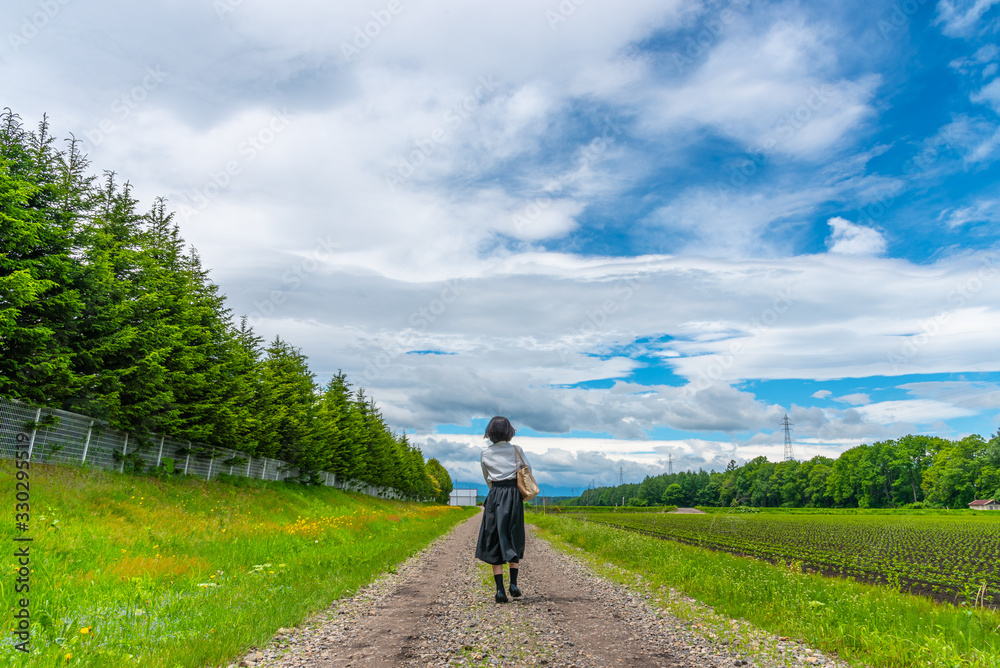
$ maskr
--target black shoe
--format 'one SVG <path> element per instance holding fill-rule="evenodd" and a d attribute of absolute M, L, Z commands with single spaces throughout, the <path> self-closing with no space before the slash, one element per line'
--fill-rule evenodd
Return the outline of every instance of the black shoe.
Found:
<path fill-rule="evenodd" d="M 514 597 L 520 597 L 522 594 L 519 588 L 515 584 L 511 584 L 509 587 L 510 594 Z"/>
<path fill-rule="evenodd" d="M 507 603 L 509 599 L 507 597 L 505 593 L 499 590 L 495 595 L 495 599 L 496 603 Z"/>

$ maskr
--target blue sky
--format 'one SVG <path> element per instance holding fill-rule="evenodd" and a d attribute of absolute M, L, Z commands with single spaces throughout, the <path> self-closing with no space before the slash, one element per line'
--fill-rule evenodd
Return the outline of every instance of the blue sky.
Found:
<path fill-rule="evenodd" d="M 723 468 L 728 460 L 782 456 L 781 417 L 792 417 L 796 456 L 835 455 L 856 444 L 914 433 L 990 436 L 1000 425 L 1000 370 L 995 333 L 1000 325 L 1000 77 L 1000 4 L 991 0 L 834 3 L 649 1 L 610 4 L 590 1 L 262 3 L 247 0 L 54 3 L 13 0 L 0 9 L 7 31 L 0 43 L 0 98 L 31 124 L 48 112 L 56 134 L 82 138 L 96 171 L 112 169 L 133 183 L 144 204 L 167 195 L 185 237 L 196 246 L 234 308 L 268 338 L 278 333 L 303 348 L 321 382 L 340 368 L 377 398 L 388 420 L 438 457 L 459 481 L 479 482 L 478 455 L 484 421 L 496 413 L 510 416 L 542 483 L 551 493 L 660 473 L 672 457 L 674 469 Z"/>

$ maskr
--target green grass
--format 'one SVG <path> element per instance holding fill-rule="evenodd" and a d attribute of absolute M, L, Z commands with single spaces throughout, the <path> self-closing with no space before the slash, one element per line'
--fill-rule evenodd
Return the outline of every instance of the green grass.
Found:
<path fill-rule="evenodd" d="M 291 626 L 373 579 L 470 515 L 476 510 L 377 499 L 328 488 L 235 479 L 230 482 L 131 476 L 71 467 L 31 464 L 31 639 L 34 652 L 28 656 L 14 650 L 8 624 L 0 650 L 0 664 L 23 666 L 107 666 L 194 667 L 223 663 L 248 647 L 266 642 L 278 628 Z M 0 596 L 9 611 L 21 595 L 14 593 L 13 548 L 6 550 L 8 576 L 0 578 Z M 8 521 L 0 523 L 0 540 L 13 547 L 13 493 L 8 495 Z M 13 489 L 13 463 L 2 460 L 0 470 Z"/>
<path fill-rule="evenodd" d="M 712 607 L 716 613 L 735 619 L 744 619 L 769 632 L 791 638 L 848 660 L 853 665 L 900 668 L 913 666 L 986 668 L 1000 665 L 1000 613 L 990 610 L 958 607 L 872 585 L 806 573 L 795 567 L 776 566 L 761 561 L 640 535 L 594 522 L 585 522 L 569 517 L 533 514 L 527 519 L 540 528 L 543 537 L 584 549 L 598 564 L 608 562 L 640 576 L 662 595 L 665 603 L 669 601 L 666 591 L 671 588 Z"/>

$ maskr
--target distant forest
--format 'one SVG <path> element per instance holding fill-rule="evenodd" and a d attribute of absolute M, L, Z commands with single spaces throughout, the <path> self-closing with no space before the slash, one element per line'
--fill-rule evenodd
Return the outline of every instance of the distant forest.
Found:
<path fill-rule="evenodd" d="M 89 163 L 75 138 L 58 143 L 44 118 L 35 132 L 25 129 L 17 115 L 7 108 L 0 116 L 0 397 L 83 413 L 140 436 L 159 432 L 181 439 L 240 450 L 252 456 L 282 459 L 303 469 L 303 481 L 317 481 L 319 471 L 399 490 L 407 495 L 446 502 L 453 483 L 437 459 L 425 462 L 419 449 L 388 428 L 373 400 L 338 372 L 324 388 L 318 387 L 301 350 L 279 337 L 265 344 L 243 318 L 237 321 L 193 248 L 188 248 L 162 198 L 141 212 L 130 185 L 108 171 L 100 179 L 88 173 Z"/>
<path fill-rule="evenodd" d="M 792 460 L 773 463 L 761 456 L 741 466 L 732 461 L 724 472 L 685 472 L 647 477 L 640 483 L 590 489 L 569 504 L 574 505 L 607 506 L 624 503 L 628 505 L 729 506 L 734 504 L 759 507 L 920 508 L 964 508 L 975 499 L 1000 497 L 1000 434 L 1000 430 L 989 442 L 976 434 L 957 440 L 917 435 L 857 446 L 844 452 L 836 459 L 819 456 L 803 462 Z"/>

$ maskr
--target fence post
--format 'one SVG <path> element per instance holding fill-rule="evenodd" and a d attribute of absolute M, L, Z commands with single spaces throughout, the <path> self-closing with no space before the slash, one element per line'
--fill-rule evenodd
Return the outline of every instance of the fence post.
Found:
<path fill-rule="evenodd" d="M 206 476 L 206 481 L 210 480 L 210 478 L 212 470 L 212 466 L 214 462 L 214 450 L 213 448 L 212 454 L 209 459 L 210 459 L 207 477 Z"/>
<path fill-rule="evenodd" d="M 184 475 L 187 475 L 189 463 L 190 456 L 190 452 L 188 452 L 186 456 L 185 462 L 184 471 L 183 470 Z M 192 445 L 190 439 L 189 442 L 189 447 L 188 449 L 189 451 Z"/>
<path fill-rule="evenodd" d="M 262 475 L 262 479 L 265 479 L 265 475 L 267 462 L 267 458 L 265 456 L 263 459 Z"/>
<path fill-rule="evenodd" d="M 122 453 L 123 457 L 120 472 L 123 473 L 125 460 L 124 459 L 127 449 L 127 444 L 129 439 L 129 435 L 127 432 L 125 435 L 125 439 Z"/>
<path fill-rule="evenodd" d="M 252 457 L 248 457 L 247 468 L 246 472 L 245 477 L 250 477 L 250 470 L 252 461 Z"/>
<path fill-rule="evenodd" d="M 91 420 L 88 429 L 85 445 L 83 452 L 81 464 L 85 463 L 91 437 L 92 433 L 92 428 L 94 424 L 94 420 Z"/>
<path fill-rule="evenodd" d="M 38 428 L 38 423 L 40 419 L 41 413 L 41 408 L 38 408 L 36 414 L 34 422 L 34 427 L 31 435 L 28 452 L 28 460 L 30 461 L 33 451 L 33 447 L 35 440 Z"/>
<path fill-rule="evenodd" d="M 161 441 L 158 455 L 156 465 L 157 469 L 161 463 L 163 447 L 164 443 L 165 436 L 161 436 Z"/>

